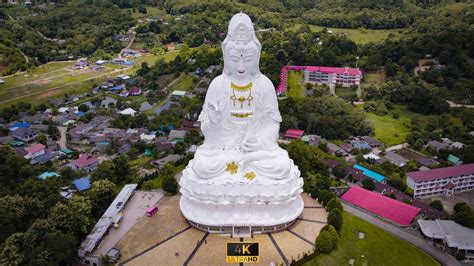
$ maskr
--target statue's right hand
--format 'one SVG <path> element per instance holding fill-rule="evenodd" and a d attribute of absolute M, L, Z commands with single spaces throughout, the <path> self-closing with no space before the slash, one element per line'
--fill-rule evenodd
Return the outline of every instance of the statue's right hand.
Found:
<path fill-rule="evenodd" d="M 220 102 L 218 100 L 217 105 L 216 105 L 209 103 L 209 111 L 210 109 L 209 118 L 210 122 L 215 125 L 220 123 L 222 121 L 222 117 L 223 117 L 222 111 L 219 106 L 220 106 Z"/>

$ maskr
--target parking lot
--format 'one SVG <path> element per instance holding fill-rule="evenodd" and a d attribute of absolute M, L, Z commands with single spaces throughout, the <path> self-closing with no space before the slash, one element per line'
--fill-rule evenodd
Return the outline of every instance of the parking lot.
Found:
<path fill-rule="evenodd" d="M 104 255 L 119 242 L 122 238 L 140 219 L 144 217 L 147 208 L 154 205 L 163 197 L 164 193 L 161 191 L 145 191 L 137 191 L 134 195 L 132 199 L 128 202 L 123 211 L 123 215 L 122 219 L 118 228 L 110 228 L 107 235 L 103 237 L 103 241 L 101 243 L 93 252 L 94 255 Z"/>

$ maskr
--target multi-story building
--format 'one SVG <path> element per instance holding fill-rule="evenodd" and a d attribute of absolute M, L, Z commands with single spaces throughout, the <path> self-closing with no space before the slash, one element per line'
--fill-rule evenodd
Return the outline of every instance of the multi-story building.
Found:
<path fill-rule="evenodd" d="M 415 198 L 420 198 L 438 195 L 451 195 L 455 193 L 466 191 L 474 189 L 474 164 L 468 164 L 422 171 L 412 172 L 407 173 L 407 186 L 413 189 Z"/>
<path fill-rule="evenodd" d="M 362 73 L 359 69 L 346 67 L 333 67 L 311 66 L 306 66 L 304 70 L 304 81 L 306 82 L 320 84 L 334 85 L 338 84 L 344 87 L 348 87 L 354 85 L 359 86 L 362 79 Z"/>
<path fill-rule="evenodd" d="M 304 82 L 319 84 L 325 84 L 331 86 L 340 85 L 344 87 L 349 87 L 353 85 L 360 86 L 361 81 L 363 77 L 363 74 L 361 70 L 357 68 L 341 67 L 310 66 L 283 66 L 281 70 L 280 79 L 280 83 L 277 89 L 277 94 L 280 95 L 286 93 L 286 87 L 287 71 L 304 71 Z"/>

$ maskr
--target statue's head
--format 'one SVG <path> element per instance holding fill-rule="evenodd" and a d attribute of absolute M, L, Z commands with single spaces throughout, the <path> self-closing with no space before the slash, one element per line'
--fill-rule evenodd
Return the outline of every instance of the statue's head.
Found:
<path fill-rule="evenodd" d="M 259 64 L 261 45 L 255 34 L 252 22 L 249 16 L 243 13 L 239 13 L 233 16 L 229 24 L 227 35 L 222 44 L 222 48 L 224 60 L 224 68 L 223 75 L 244 79 L 255 76 L 260 74 L 259 68 Z"/>

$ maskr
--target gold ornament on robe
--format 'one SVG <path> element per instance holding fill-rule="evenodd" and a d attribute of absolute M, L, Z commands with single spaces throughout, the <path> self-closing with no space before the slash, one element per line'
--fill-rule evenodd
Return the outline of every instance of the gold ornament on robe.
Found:
<path fill-rule="evenodd" d="M 227 164 L 227 166 L 226 171 L 230 173 L 231 174 L 236 174 L 238 169 L 238 165 L 233 161 L 232 162 Z"/>
<path fill-rule="evenodd" d="M 231 87 L 232 89 L 240 92 L 244 92 L 250 90 L 252 88 L 253 84 L 250 82 L 249 84 L 241 86 L 235 84 L 231 82 Z"/>
<path fill-rule="evenodd" d="M 233 106 L 237 105 L 236 104 L 236 101 L 239 101 L 241 104 L 241 108 L 243 108 L 243 103 L 246 101 L 248 101 L 248 106 L 250 106 L 253 99 L 252 93 L 252 89 L 251 91 L 253 85 L 252 83 L 242 86 L 237 85 L 231 82 L 231 86 L 233 93 L 230 97 L 233 102 Z M 244 92 L 249 91 L 249 93 L 247 97 L 243 97 L 243 96 L 238 97 L 235 95 L 235 91 Z"/>
<path fill-rule="evenodd" d="M 253 180 L 256 176 L 257 175 L 253 172 L 249 172 L 245 174 L 244 177 L 249 180 Z"/>

